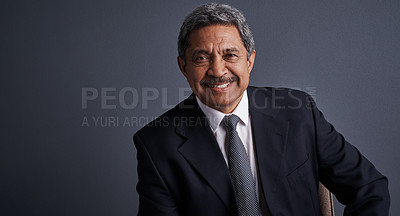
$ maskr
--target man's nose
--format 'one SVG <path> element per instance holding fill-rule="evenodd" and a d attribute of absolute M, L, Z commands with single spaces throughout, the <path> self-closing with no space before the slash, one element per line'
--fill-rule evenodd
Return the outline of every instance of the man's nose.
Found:
<path fill-rule="evenodd" d="M 221 77 L 226 74 L 226 67 L 225 62 L 222 58 L 214 57 L 210 63 L 207 73 L 209 76 L 220 77 Z"/>

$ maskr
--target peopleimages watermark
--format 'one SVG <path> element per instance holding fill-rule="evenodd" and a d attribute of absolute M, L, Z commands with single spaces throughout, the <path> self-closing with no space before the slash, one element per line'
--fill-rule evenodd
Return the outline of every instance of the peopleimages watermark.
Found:
<path fill-rule="evenodd" d="M 166 111 L 172 108 L 181 101 L 185 100 L 193 91 L 189 88 L 179 88 L 174 93 L 165 88 L 146 88 L 136 89 L 132 87 L 116 88 L 101 88 L 85 87 L 81 89 L 81 109 L 87 112 L 93 110 L 108 110 L 108 113 L 113 110 L 135 110 L 136 113 L 138 109 L 143 110 L 149 108 L 151 103 L 157 103 L 158 108 Z M 294 103 L 285 107 L 280 105 L 280 101 L 285 100 L 284 96 L 279 94 L 280 89 L 265 90 L 261 88 L 255 89 L 252 94 L 248 95 L 253 107 L 260 109 L 266 108 L 279 109 L 298 109 L 302 107 L 311 108 L 311 104 L 316 100 L 316 95 L 317 91 L 316 87 L 307 87 L 303 88 L 292 88 L 288 91 L 286 96 L 291 98 Z M 116 113 L 112 114 L 105 115 L 85 115 L 82 120 L 81 125 L 83 127 L 142 127 L 151 122 L 156 123 L 161 120 L 154 116 L 121 116 Z M 270 96 L 263 101 L 258 101 L 254 100 L 256 94 L 266 90 Z M 300 90 L 305 92 L 312 97 L 305 101 L 298 97 L 294 90 Z M 168 94 L 178 95 L 178 101 L 168 101 Z M 184 119 L 179 121 L 181 124 L 186 122 L 192 124 L 197 121 Z M 180 108 L 194 108 L 187 105 L 183 104 Z M 164 125 L 169 122 L 165 119 L 160 124 Z M 211 103 L 214 98 L 209 98 Z"/>
<path fill-rule="evenodd" d="M 161 90 L 154 88 L 143 88 L 139 91 L 132 87 L 125 87 L 118 90 L 115 88 L 98 88 L 86 87 L 81 89 L 81 97 L 82 101 L 81 106 L 82 109 L 88 109 L 89 105 L 87 104 L 90 102 L 100 102 L 100 107 L 96 108 L 107 109 L 115 109 L 119 108 L 126 109 L 134 109 L 138 107 L 140 101 L 140 109 L 148 109 L 150 101 L 156 101 L 161 99 L 162 109 L 169 109 L 176 105 L 174 104 L 169 104 L 168 99 L 168 93 L 169 93 L 167 88 L 161 88 Z M 191 88 L 179 88 L 177 92 L 173 92 L 178 94 L 178 101 L 184 100 L 191 92 Z"/>

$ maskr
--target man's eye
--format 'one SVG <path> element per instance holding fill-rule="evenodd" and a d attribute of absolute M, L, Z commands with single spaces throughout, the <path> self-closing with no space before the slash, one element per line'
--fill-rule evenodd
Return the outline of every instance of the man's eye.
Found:
<path fill-rule="evenodd" d="M 229 54 L 225 54 L 225 58 L 229 59 L 233 59 L 239 57 L 237 55 L 232 53 L 227 53 Z"/>
<path fill-rule="evenodd" d="M 204 62 L 208 60 L 208 58 L 204 56 L 200 56 L 195 58 L 195 62 Z"/>

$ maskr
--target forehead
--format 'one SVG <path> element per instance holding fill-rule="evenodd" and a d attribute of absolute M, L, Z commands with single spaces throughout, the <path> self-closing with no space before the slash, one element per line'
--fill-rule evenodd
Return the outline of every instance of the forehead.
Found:
<path fill-rule="evenodd" d="M 225 45 L 235 46 L 239 49 L 241 48 L 245 49 L 244 45 L 241 39 L 238 29 L 233 25 L 210 25 L 193 30 L 189 35 L 189 44 L 188 49 L 192 48 L 200 47 L 205 48 L 212 45 L 222 45 L 227 44 Z"/>

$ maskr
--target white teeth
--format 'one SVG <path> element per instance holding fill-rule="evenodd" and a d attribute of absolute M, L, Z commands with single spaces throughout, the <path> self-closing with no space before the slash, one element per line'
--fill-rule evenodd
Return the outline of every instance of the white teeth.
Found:
<path fill-rule="evenodd" d="M 228 81 L 228 83 L 220 85 L 214 85 L 213 88 L 225 88 L 230 84 Z"/>

